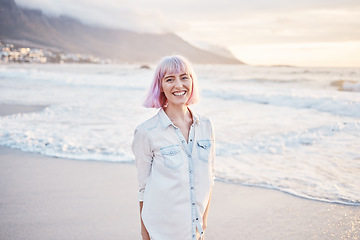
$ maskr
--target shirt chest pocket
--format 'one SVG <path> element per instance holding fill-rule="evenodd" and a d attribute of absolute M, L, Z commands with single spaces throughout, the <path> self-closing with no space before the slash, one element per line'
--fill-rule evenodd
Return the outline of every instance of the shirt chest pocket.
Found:
<path fill-rule="evenodd" d="M 180 150 L 180 146 L 178 145 L 171 145 L 173 146 L 169 146 L 161 148 L 160 151 L 164 159 L 164 165 L 169 168 L 173 169 L 177 169 L 178 168 L 182 165 L 183 161 L 183 160 L 181 157 Z"/>
<path fill-rule="evenodd" d="M 205 162 L 207 162 L 209 161 L 211 145 L 211 141 L 209 140 L 200 140 L 198 141 L 197 142 L 197 147 L 198 155 L 199 159 Z"/>

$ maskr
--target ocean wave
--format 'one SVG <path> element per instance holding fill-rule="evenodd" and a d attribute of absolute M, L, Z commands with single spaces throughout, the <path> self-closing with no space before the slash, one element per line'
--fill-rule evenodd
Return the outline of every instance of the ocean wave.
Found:
<path fill-rule="evenodd" d="M 224 100 L 233 101 L 237 101 L 252 102 L 262 104 L 266 104 L 280 106 L 303 109 L 313 109 L 321 112 L 325 112 L 330 113 L 336 115 L 352 117 L 356 118 L 360 117 L 360 100 L 355 100 L 350 97 L 346 98 L 346 97 L 340 98 L 342 97 L 318 96 L 307 96 L 287 95 L 283 93 L 271 93 L 271 94 L 264 92 L 263 94 L 257 93 L 247 93 L 245 89 L 244 94 L 234 93 L 233 91 L 229 91 L 219 90 L 215 91 L 207 89 L 203 92 L 205 96 L 209 97 L 213 97 L 220 98 Z"/>
<path fill-rule="evenodd" d="M 342 85 L 342 89 L 345 91 L 360 92 L 360 82 L 356 83 L 346 82 Z"/>
<path fill-rule="evenodd" d="M 357 183 L 359 180 L 358 173 L 360 153 L 358 150 L 360 146 L 357 142 L 360 136 L 360 121 L 352 121 L 348 122 L 342 122 L 305 129 L 301 131 L 293 131 L 262 135 L 257 135 L 251 138 L 244 138 L 235 142 L 230 142 L 225 139 L 217 139 L 217 162 L 216 177 L 222 181 L 244 185 L 275 189 L 301 197 L 314 200 L 351 205 L 360 205 L 360 188 Z M 345 151 L 340 139 L 345 139 L 352 145 Z"/>
<path fill-rule="evenodd" d="M 129 154 L 120 149 L 112 149 L 108 147 L 87 147 L 76 145 L 69 143 L 65 143 L 59 139 L 50 138 L 44 139 L 40 139 L 37 137 L 32 137 L 30 133 L 20 134 L 22 133 L 15 133 L 9 132 L 2 130 L 0 133 L 0 145 L 3 146 L 21 150 L 22 151 L 27 152 L 38 153 L 46 156 L 70 159 L 77 160 L 100 161 L 111 162 L 133 162 L 133 157 Z"/>
<path fill-rule="evenodd" d="M 256 154 L 260 153 L 277 154 L 282 154 L 290 149 L 317 144 L 321 141 L 340 133 L 350 133 L 359 137 L 360 137 L 360 121 L 353 122 L 339 122 L 335 124 L 316 127 L 299 131 L 283 132 L 277 134 L 265 135 L 258 135 L 254 137 L 236 142 L 217 142 L 217 152 L 219 156 L 231 156 L 245 154 Z"/>
<path fill-rule="evenodd" d="M 337 195 L 332 198 L 329 198 L 327 193 L 321 196 L 322 195 L 315 195 L 304 192 L 299 191 L 299 189 L 295 189 L 288 187 L 281 187 L 274 185 L 266 183 L 253 182 L 251 181 L 245 182 L 242 180 L 236 180 L 233 178 L 229 177 L 228 178 L 226 173 L 218 173 L 215 180 L 220 181 L 226 183 L 242 185 L 242 186 L 257 187 L 276 190 L 298 197 L 300 197 L 306 199 L 335 204 L 340 204 L 352 206 L 360 206 L 360 200 L 355 200 L 351 198 L 340 195 Z"/>

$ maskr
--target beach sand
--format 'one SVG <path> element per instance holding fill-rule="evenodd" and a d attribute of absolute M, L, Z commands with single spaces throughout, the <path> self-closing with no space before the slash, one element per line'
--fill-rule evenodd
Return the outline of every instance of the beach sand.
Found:
<path fill-rule="evenodd" d="M 140 239 L 139 229 L 139 214 L 137 198 L 137 188 L 136 169 L 133 164 L 129 164 L 73 160 L 49 157 L 33 153 L 28 153 L 0 146 L 0 240 L 32 239 L 36 240 L 47 239 L 55 240 L 90 239 L 98 240 L 103 239 Z M 333 204 L 309 200 L 297 197 L 274 190 L 230 184 L 216 181 L 214 186 L 209 217 L 206 239 L 244 239 L 248 240 L 257 239 L 262 240 L 275 239 L 279 240 L 314 239 L 360 239 L 360 207 Z M 0 105 L 0 115 L 5 115 L 32 111 L 41 110 L 44 106 L 22 106 Z"/>

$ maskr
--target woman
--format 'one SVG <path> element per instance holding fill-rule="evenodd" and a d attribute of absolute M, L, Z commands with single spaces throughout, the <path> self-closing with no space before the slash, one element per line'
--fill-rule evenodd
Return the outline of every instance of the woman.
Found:
<path fill-rule="evenodd" d="M 204 232 L 206 228 L 212 187 L 214 182 L 214 168 L 215 148 L 214 135 L 211 123 L 207 118 L 196 115 L 187 106 L 198 102 L 198 89 L 196 77 L 188 61 L 181 56 L 166 56 L 161 60 L 158 66 L 144 106 L 151 108 L 160 108 L 159 113 L 136 128 L 132 147 L 138 172 L 140 212 L 141 218 L 141 234 L 143 239 L 170 240 L 204 239 Z"/>

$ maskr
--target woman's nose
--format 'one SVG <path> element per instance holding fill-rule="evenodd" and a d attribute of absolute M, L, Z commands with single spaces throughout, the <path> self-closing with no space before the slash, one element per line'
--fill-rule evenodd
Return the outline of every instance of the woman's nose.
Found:
<path fill-rule="evenodd" d="M 182 83 L 180 79 L 176 78 L 178 79 L 175 79 L 175 87 L 177 88 L 181 88 L 182 87 Z"/>

